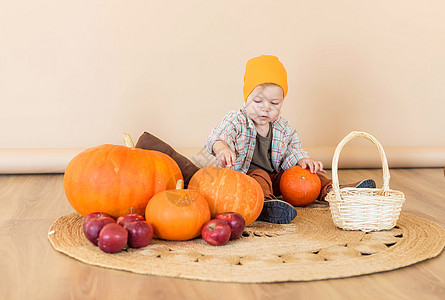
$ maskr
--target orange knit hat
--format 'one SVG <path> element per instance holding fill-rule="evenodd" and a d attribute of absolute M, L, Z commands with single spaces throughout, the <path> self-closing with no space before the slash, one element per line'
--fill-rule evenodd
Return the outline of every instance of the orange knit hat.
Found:
<path fill-rule="evenodd" d="M 245 103 L 247 98 L 255 87 L 261 84 L 266 83 L 274 83 L 282 87 L 284 93 L 283 98 L 285 97 L 288 91 L 287 78 L 287 73 L 283 65 L 276 56 L 269 55 L 261 55 L 261 56 L 253 58 L 248 61 L 246 65 L 246 69 L 244 77 L 244 85 L 243 90 Z"/>

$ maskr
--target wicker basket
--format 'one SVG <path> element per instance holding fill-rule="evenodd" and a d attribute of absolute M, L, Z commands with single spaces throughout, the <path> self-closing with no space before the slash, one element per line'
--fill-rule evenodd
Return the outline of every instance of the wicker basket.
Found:
<path fill-rule="evenodd" d="M 361 230 L 367 232 L 372 231 L 387 230 L 393 228 L 398 220 L 402 205 L 405 200 L 405 196 L 402 192 L 389 189 L 389 183 L 390 175 L 387 160 L 382 145 L 372 136 L 369 133 L 353 131 L 344 138 L 338 145 L 335 151 L 332 163 L 332 190 L 325 198 L 330 204 L 330 208 L 334 224 L 338 227 L 347 230 Z M 369 138 L 378 149 L 382 160 L 383 176 L 383 188 L 356 188 L 346 187 L 340 189 L 337 172 L 339 156 L 342 149 L 347 142 L 356 137 L 361 137 Z"/>

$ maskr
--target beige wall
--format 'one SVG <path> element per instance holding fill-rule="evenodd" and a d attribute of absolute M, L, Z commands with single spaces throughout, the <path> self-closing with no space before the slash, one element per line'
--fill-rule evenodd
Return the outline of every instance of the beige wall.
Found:
<path fill-rule="evenodd" d="M 135 140 L 144 131 L 149 131 L 178 147 L 201 147 L 210 129 L 230 110 L 238 109 L 242 103 L 242 78 L 247 59 L 262 54 L 278 55 L 287 68 L 289 77 L 289 91 L 282 113 L 299 131 L 305 147 L 331 147 L 352 130 L 366 131 L 374 135 L 387 147 L 445 147 L 445 21 L 445 1 L 359 1 L 355 0 L 323 1 L 50 1 L 2 1 L 0 8 L 0 71 L 1 131 L 0 148 L 85 148 L 107 143 L 121 144 L 121 132 L 129 132 Z"/>

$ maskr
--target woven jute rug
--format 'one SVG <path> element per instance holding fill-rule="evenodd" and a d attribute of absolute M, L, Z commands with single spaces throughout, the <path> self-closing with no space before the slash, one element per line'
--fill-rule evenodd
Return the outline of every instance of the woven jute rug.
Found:
<path fill-rule="evenodd" d="M 347 277 L 391 270 L 407 266 L 439 255 L 445 246 L 445 229 L 437 224 L 415 216 L 402 213 L 395 228 L 385 231 L 367 233 L 359 231 L 347 231 L 337 228 L 333 223 L 329 207 L 315 207 L 298 209 L 298 214 L 292 223 L 284 225 L 256 222 L 247 227 L 242 237 L 223 246 L 210 246 L 200 238 L 183 242 L 166 241 L 155 239 L 145 248 L 124 250 L 116 254 L 107 254 L 91 244 L 84 236 L 82 229 L 83 217 L 76 212 L 59 218 L 50 228 L 48 234 L 50 242 L 55 249 L 85 263 L 98 266 L 143 274 L 212 281 L 254 283 L 319 280 L 323 279 Z"/>

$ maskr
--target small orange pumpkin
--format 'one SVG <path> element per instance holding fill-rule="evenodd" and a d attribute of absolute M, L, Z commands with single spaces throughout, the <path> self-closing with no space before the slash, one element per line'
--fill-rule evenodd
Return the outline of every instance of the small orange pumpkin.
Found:
<path fill-rule="evenodd" d="M 189 183 L 189 187 L 196 188 L 200 190 L 204 197 L 208 202 L 212 218 L 220 213 L 229 212 L 235 212 L 241 214 L 245 220 L 246 226 L 251 224 L 257 219 L 261 212 L 264 204 L 264 195 L 261 187 L 258 182 L 248 175 L 233 170 L 228 168 L 223 168 L 212 166 L 201 169 L 193 175 Z"/>
<path fill-rule="evenodd" d="M 299 166 L 293 166 L 285 171 L 282 175 L 280 181 L 280 190 L 283 197 L 286 201 L 295 206 L 304 206 L 309 204 L 316 200 L 320 192 L 321 186 L 321 182 L 319 178 L 316 174 L 311 173 L 308 169 L 304 169 Z"/>
<path fill-rule="evenodd" d="M 145 218 L 153 227 L 155 235 L 161 239 L 172 240 L 188 240 L 200 236 L 203 225 L 210 220 L 210 212 L 208 204 L 198 190 L 190 189 L 182 189 L 182 180 L 178 180 L 176 190 L 168 190 L 158 193 L 152 197 L 147 205 L 145 213 Z"/>
<path fill-rule="evenodd" d="M 80 153 L 72 159 L 66 168 L 64 178 L 64 187 L 67 198 L 71 205 L 76 211 L 85 216 L 93 212 L 103 212 L 115 218 L 130 212 L 143 215 L 148 202 L 153 195 L 161 191 L 174 188 L 178 179 L 182 179 L 181 171 L 175 161 L 165 154 L 160 152 L 135 148 L 129 136 L 125 134 L 124 138 L 127 146 L 112 145 L 108 144 L 88 149 Z"/>

